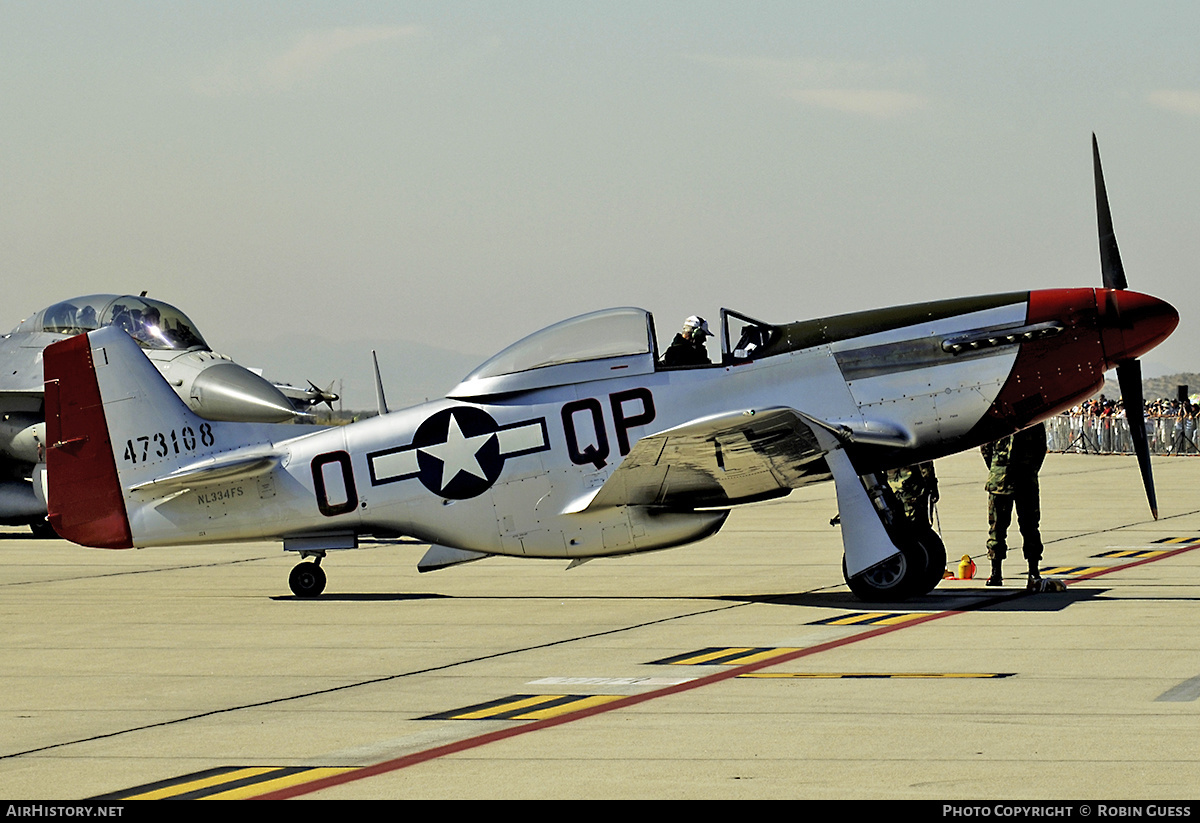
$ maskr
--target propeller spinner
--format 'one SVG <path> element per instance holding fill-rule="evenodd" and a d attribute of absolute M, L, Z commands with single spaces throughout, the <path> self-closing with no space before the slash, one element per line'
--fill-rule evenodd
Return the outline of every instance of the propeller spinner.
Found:
<path fill-rule="evenodd" d="M 1126 417 L 1151 511 L 1154 519 L 1159 518 L 1145 425 L 1143 393 L 1140 362 L 1135 357 L 1118 362 L 1116 372 L 1122 396 Z M 1115 235 L 1096 136 L 1092 134 L 1099 243 L 1103 285 L 1106 289 L 1126 290 L 1127 282 Z"/>

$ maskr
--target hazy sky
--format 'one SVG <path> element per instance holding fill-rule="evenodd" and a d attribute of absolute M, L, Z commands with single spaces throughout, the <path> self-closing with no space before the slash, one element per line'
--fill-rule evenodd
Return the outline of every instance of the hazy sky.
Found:
<path fill-rule="evenodd" d="M 1200 316 L 1200 4 L 1193 2 L 549 2 L 0 2 L 0 245 L 4 249 L 3 330 L 50 302 L 81 294 L 147 290 L 192 315 L 213 347 L 253 362 L 253 340 L 294 341 L 297 381 L 306 348 L 343 336 L 376 344 L 382 357 L 410 342 L 484 356 L 557 319 L 617 304 L 652 309 L 663 339 L 690 313 L 715 319 L 722 305 L 768 321 L 785 321 L 950 296 L 1043 287 L 1100 285 L 1090 151 L 1091 132 L 1099 137 L 1118 238 L 1131 288 L 1166 298 L 1181 311 L 1181 328 L 1147 362 L 1167 370 L 1200 370 L 1196 318 Z"/>

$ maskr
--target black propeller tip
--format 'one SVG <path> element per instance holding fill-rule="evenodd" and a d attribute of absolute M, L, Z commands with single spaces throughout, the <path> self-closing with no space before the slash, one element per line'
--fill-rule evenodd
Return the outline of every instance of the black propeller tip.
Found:
<path fill-rule="evenodd" d="M 1093 132 L 1092 139 L 1095 187 L 1102 280 L 1105 288 L 1114 289 L 1127 289 L 1127 282 L 1116 239 L 1101 163 L 1097 139 Z"/>
<path fill-rule="evenodd" d="M 1140 361 L 1130 360 L 1119 364 L 1116 369 L 1117 377 L 1121 390 L 1126 419 L 1132 439 L 1149 505 L 1154 519 L 1158 520 L 1158 510 L 1150 460 L 1149 448 L 1145 425 L 1144 406 Z"/>

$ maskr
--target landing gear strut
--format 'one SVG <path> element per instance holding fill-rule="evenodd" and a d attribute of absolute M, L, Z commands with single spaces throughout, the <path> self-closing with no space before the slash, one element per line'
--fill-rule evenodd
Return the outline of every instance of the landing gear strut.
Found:
<path fill-rule="evenodd" d="M 868 493 L 889 536 L 900 553 L 852 577 L 847 574 L 846 563 L 843 557 L 843 576 L 851 590 L 857 597 L 868 602 L 894 601 L 927 594 L 941 581 L 945 570 L 946 554 L 943 542 L 928 524 L 910 521 L 904 515 L 902 506 L 887 486 L 876 478 L 867 477 Z"/>

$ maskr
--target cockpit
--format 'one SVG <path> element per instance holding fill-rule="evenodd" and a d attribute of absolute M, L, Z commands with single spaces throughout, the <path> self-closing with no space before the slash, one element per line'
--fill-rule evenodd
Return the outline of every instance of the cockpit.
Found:
<path fill-rule="evenodd" d="M 687 366 L 667 366 L 660 359 L 652 314 L 642 309 L 626 307 L 599 311 L 566 320 L 534 333 L 503 350 L 472 371 L 449 395 L 460 398 L 508 393 L 613 377 L 623 377 L 677 369 L 711 368 L 745 362 L 762 355 L 779 336 L 778 328 L 728 310 L 721 311 L 720 359 L 707 364 Z"/>
<path fill-rule="evenodd" d="M 52 305 L 22 323 L 16 331 L 74 335 L 110 325 L 119 327 L 136 340 L 142 348 L 184 350 L 209 348 L 192 321 L 180 310 L 164 302 L 139 296 L 93 295 L 73 299 Z"/>

